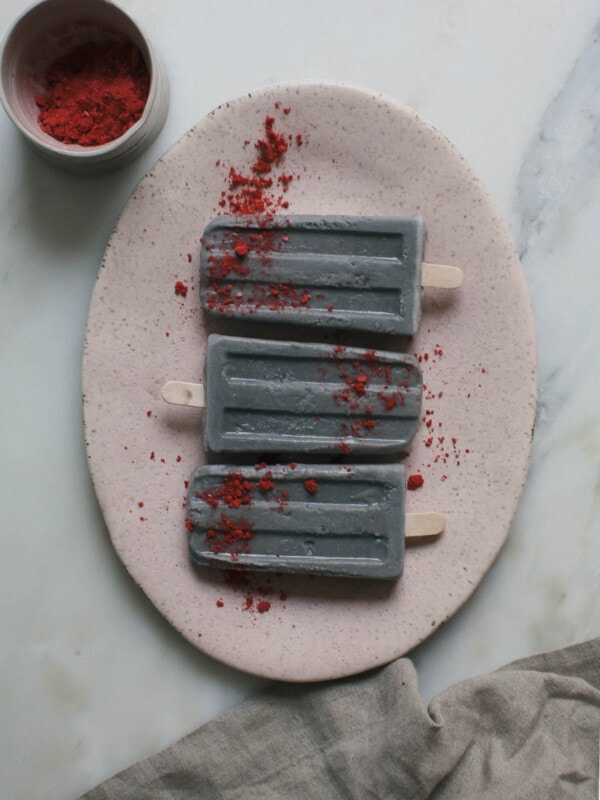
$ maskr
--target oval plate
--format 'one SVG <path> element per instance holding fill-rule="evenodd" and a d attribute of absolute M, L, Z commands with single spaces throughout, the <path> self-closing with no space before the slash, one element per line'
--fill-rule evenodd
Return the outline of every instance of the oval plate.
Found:
<path fill-rule="evenodd" d="M 445 136 L 410 110 L 388 98 L 341 84 L 278 85 L 219 107 L 183 137 L 139 184 L 123 211 L 107 247 L 90 308 L 83 365 L 85 429 L 91 474 L 113 545 L 132 577 L 167 620 L 197 648 L 232 666 L 259 676 L 289 681 L 323 680 L 354 674 L 401 657 L 429 636 L 465 603 L 492 564 L 506 538 L 526 477 L 536 405 L 536 353 L 534 324 L 523 272 L 507 229 L 477 176 Z M 277 129 L 303 141 L 285 154 L 285 173 L 294 177 L 285 196 L 293 214 L 420 215 L 426 222 L 425 261 L 459 265 L 464 271 L 464 286 L 457 292 L 424 289 L 422 326 L 408 349 L 420 357 L 426 386 L 422 423 L 405 466 L 424 477 L 423 487 L 408 494 L 407 511 L 439 511 L 447 516 L 446 532 L 435 543 L 407 549 L 404 574 L 396 584 L 290 576 L 247 581 L 234 574 L 226 582 L 221 571 L 195 567 L 189 557 L 184 502 L 186 479 L 206 460 L 202 439 L 202 411 L 167 406 L 160 398 L 160 386 L 169 379 L 199 381 L 202 375 L 206 328 L 198 298 L 199 237 L 208 221 L 222 210 L 218 203 L 227 188 L 229 167 L 247 172 L 256 156 L 253 144 L 264 135 L 264 119 L 272 113 Z"/>

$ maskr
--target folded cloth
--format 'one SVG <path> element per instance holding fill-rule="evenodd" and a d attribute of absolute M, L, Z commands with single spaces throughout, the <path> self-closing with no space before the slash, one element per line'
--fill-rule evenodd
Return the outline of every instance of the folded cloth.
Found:
<path fill-rule="evenodd" d="M 84 795 L 82 800 L 320 800 L 365 800 L 455 798 L 462 800 L 515 800 L 559 798 L 598 798 L 600 715 L 600 639 L 514 662 L 495 672 L 465 681 L 442 692 L 425 707 L 418 693 L 416 671 L 406 657 L 378 670 L 335 682 L 299 685 L 281 684 L 205 725 L 162 752 L 125 770 Z"/>

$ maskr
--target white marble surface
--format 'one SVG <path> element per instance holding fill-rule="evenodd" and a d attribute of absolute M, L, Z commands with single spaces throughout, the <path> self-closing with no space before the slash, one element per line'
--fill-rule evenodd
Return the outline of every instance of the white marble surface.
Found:
<path fill-rule="evenodd" d="M 172 88 L 172 109 L 160 138 L 138 161 L 114 175 L 92 178 L 70 176 L 44 163 L 24 145 L 4 113 L 0 113 L 0 461 L 0 796 L 12 800 L 71 800 L 104 778 L 159 749 L 260 689 L 265 684 L 212 661 L 183 642 L 136 589 L 111 549 L 87 471 L 81 421 L 80 369 L 87 308 L 106 241 L 129 193 L 155 160 L 201 117 L 226 100 L 275 82 L 329 79 L 365 86 L 407 103 L 445 132 L 480 174 L 509 225 L 518 246 L 531 292 L 539 338 L 540 400 L 529 479 L 506 546 L 471 601 L 413 654 L 425 700 L 455 681 L 495 668 L 511 659 L 600 635 L 600 415 L 596 393 L 600 388 L 600 317 L 598 313 L 600 232 L 600 9 L 596 0 L 448 0 L 304 3 L 172 0 L 167 6 L 147 0 L 123 0 L 122 6 L 144 26 L 165 62 Z M 0 32 L 29 4 L 24 0 L 4 0 L 0 7 Z"/>

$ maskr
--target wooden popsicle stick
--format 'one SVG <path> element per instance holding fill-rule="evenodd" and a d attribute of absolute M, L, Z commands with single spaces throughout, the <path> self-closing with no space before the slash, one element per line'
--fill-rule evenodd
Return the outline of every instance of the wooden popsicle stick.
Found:
<path fill-rule="evenodd" d="M 169 381 L 164 384 L 161 389 L 161 393 L 162 397 L 167 403 L 198 408 L 205 408 L 205 390 L 202 384 L 184 382 L 180 381 Z"/>
<path fill-rule="evenodd" d="M 205 408 L 205 390 L 202 384 L 177 381 L 167 381 L 161 388 L 161 396 L 167 403 L 199 408 Z M 445 527 L 445 516 L 436 512 L 422 512 L 406 514 L 405 540 L 412 541 L 437 536 L 443 532 Z"/>
<path fill-rule="evenodd" d="M 412 541 L 437 536 L 443 532 L 445 527 L 445 518 L 443 514 L 435 512 L 423 512 L 421 513 L 407 513 L 405 525 L 405 540 Z"/>
<path fill-rule="evenodd" d="M 460 287 L 463 282 L 463 272 L 459 267 L 448 265 L 426 263 L 422 263 L 422 286 L 425 287 L 451 289 Z"/>

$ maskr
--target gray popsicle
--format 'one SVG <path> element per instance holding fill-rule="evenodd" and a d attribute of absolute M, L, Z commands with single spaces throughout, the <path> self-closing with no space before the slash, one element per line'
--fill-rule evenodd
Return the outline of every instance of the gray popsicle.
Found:
<path fill-rule="evenodd" d="M 215 334 L 209 336 L 205 372 L 206 409 L 204 439 L 206 448 L 213 452 L 380 454 L 404 452 L 418 429 L 422 397 L 422 375 L 416 359 L 411 355 L 313 343 L 303 343 L 222 336 Z"/>
<path fill-rule="evenodd" d="M 200 275 L 200 297 L 203 309 L 213 315 L 266 322 L 287 323 L 412 336 L 418 329 L 421 313 L 421 271 L 423 251 L 423 225 L 418 217 L 298 216 L 263 219 L 224 216 L 213 219 L 205 229 L 202 240 Z"/>
<path fill-rule="evenodd" d="M 200 565 L 254 570 L 368 578 L 395 579 L 401 575 L 403 566 L 405 527 L 405 469 L 398 463 L 381 465 L 298 465 L 293 469 L 282 464 L 263 468 L 210 465 L 198 468 L 190 479 L 188 494 L 189 547 L 193 560 Z"/>

